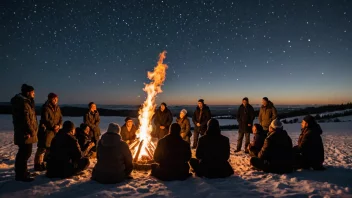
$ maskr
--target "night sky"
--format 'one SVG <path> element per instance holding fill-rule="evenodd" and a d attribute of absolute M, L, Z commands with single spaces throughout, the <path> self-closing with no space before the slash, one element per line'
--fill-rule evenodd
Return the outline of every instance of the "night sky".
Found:
<path fill-rule="evenodd" d="M 125 1 L 119 0 L 55 0 L 0 0 L 0 81 L 1 87 L 0 102 L 9 102 L 12 96 L 20 91 L 21 84 L 27 83 L 35 87 L 37 103 L 44 102 L 49 91 L 57 93 L 61 104 L 79 104 L 94 101 L 99 104 L 140 104 L 144 100 L 143 83 L 148 82 L 147 71 L 152 71 L 158 59 L 158 54 L 164 50 L 168 52 L 165 62 L 169 65 L 163 93 L 159 95 L 158 102 L 164 101 L 168 104 L 195 104 L 199 98 L 204 98 L 207 104 L 238 104 L 244 96 L 248 96 L 252 104 L 260 103 L 262 97 L 267 96 L 276 104 L 320 104 L 349 102 L 352 98 L 352 0 L 261 0 L 257 1 L 187 0 L 131 0 Z"/>

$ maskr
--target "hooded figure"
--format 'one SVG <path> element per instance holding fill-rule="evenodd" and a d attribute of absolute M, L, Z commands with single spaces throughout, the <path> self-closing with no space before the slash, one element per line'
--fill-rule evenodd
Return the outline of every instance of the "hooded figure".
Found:
<path fill-rule="evenodd" d="M 311 115 L 307 115 L 303 120 L 301 126 L 301 133 L 298 140 L 298 145 L 294 147 L 295 159 L 295 168 L 303 168 L 307 169 L 312 168 L 315 170 L 324 170 L 323 164 L 324 160 L 324 149 L 323 142 L 321 136 L 322 132 L 323 132 L 320 126 Z"/>
<path fill-rule="evenodd" d="M 170 127 L 170 131 L 168 135 L 158 141 L 154 155 L 154 161 L 159 164 L 152 164 L 152 170 L 151 175 L 159 179 L 164 181 L 179 180 L 184 180 L 188 178 L 191 174 L 189 172 L 189 166 L 188 162 L 191 158 L 191 154 L 190 145 L 185 141 L 184 141 L 180 135 L 181 128 L 179 124 L 173 123 Z"/>
<path fill-rule="evenodd" d="M 107 131 L 101 138 L 98 144 L 97 151 L 97 162 L 93 170 L 92 175 L 92 179 L 100 183 L 111 184 L 121 182 L 127 178 L 129 178 L 133 168 L 132 155 L 127 143 L 122 140 L 120 134 L 121 129 L 119 125 L 115 123 L 110 123 Z"/>
<path fill-rule="evenodd" d="M 260 124 L 266 132 L 268 131 L 269 127 L 269 126 L 272 122 L 274 120 L 277 118 L 277 111 L 272 102 L 266 97 L 265 96 L 262 100 L 262 106 L 261 106 L 258 119 Z"/>
<path fill-rule="evenodd" d="M 208 128 L 205 135 L 199 139 L 198 148 L 197 146 L 196 155 L 197 159 L 191 158 L 190 164 L 197 176 L 211 178 L 222 178 L 231 176 L 234 172 L 231 166 L 228 161 L 230 154 L 230 147 L 229 138 L 222 135 L 221 134 L 220 128 L 218 120 L 214 119 L 210 119 L 208 123 Z"/>

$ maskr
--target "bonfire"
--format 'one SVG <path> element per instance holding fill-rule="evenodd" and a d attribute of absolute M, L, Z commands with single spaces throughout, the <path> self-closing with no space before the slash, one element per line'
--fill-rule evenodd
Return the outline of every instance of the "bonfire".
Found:
<path fill-rule="evenodd" d="M 139 120 L 140 126 L 137 132 L 137 139 L 130 145 L 130 149 L 132 153 L 134 166 L 135 169 L 150 169 L 153 162 L 153 155 L 156 147 L 152 140 L 151 133 L 153 129 L 151 122 L 155 111 L 156 106 L 155 101 L 157 94 L 161 93 L 162 91 L 161 87 L 165 81 L 166 75 L 166 71 L 168 66 L 162 62 L 166 56 L 166 50 L 165 52 L 160 53 L 158 62 L 155 67 L 153 72 L 148 72 L 148 77 L 151 82 L 145 85 L 143 90 L 147 93 L 147 97 L 139 111 Z"/>

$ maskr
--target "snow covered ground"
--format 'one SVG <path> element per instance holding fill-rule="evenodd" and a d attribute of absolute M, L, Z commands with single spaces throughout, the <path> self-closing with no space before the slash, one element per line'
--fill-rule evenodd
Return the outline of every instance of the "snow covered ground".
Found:
<path fill-rule="evenodd" d="M 282 197 L 352 197 L 352 122 L 336 123 L 321 123 L 324 132 L 323 137 L 325 145 L 325 164 L 328 170 L 321 172 L 302 170 L 294 173 L 281 175 L 273 174 L 268 174 L 250 169 L 248 156 L 243 153 L 231 154 L 231 162 L 236 174 L 226 179 L 208 179 L 193 177 L 185 181 L 163 182 L 149 176 L 148 172 L 135 171 L 132 175 L 135 179 L 112 185 L 103 185 L 90 180 L 90 172 L 96 162 L 92 161 L 90 168 L 84 175 L 74 177 L 70 179 L 48 179 L 41 173 L 33 183 L 14 182 L 14 161 L 17 149 L 13 142 L 13 130 L 11 116 L 7 115 L 0 115 L 0 197 L 72 197 L 187 197 Z M 300 132 L 300 124 L 290 124 L 285 126 L 295 145 Z M 123 124 L 124 117 L 101 117 L 101 124 L 102 131 L 106 130 L 108 123 L 112 121 Z M 236 147 L 237 131 L 222 131 L 225 135 L 229 137 L 231 142 L 231 152 Z M 235 124 L 235 120 L 220 120 L 221 125 Z M 34 150 L 29 162 L 29 168 L 33 170 L 33 159 L 36 146 L 34 146 Z M 78 125 L 83 118 L 66 118 L 64 120 L 71 120 Z"/>

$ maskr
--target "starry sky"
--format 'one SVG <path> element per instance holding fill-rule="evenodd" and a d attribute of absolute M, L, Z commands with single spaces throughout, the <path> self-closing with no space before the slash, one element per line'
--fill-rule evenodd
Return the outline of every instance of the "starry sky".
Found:
<path fill-rule="evenodd" d="M 196 104 L 198 99 L 203 98 L 207 104 L 239 104 L 244 96 L 249 97 L 250 103 L 258 104 L 263 96 L 267 96 L 276 104 L 316 104 L 339 103 L 351 101 L 352 95 L 352 1 L 348 0 L 231 0 L 101 0 L 2 0 L 0 4 L 0 81 L 1 87 L 0 102 L 8 102 L 12 96 L 20 91 L 21 84 L 27 83 L 35 87 L 37 102 L 44 102 L 49 91 L 57 93 L 61 104 L 80 104 L 92 101 L 101 104 L 141 104 L 145 97 L 143 90 L 144 83 L 148 83 L 147 71 L 152 71 L 158 59 L 158 54 L 164 50 L 168 52 L 165 62 L 169 67 L 163 90 L 156 101 L 171 104 Z"/>

